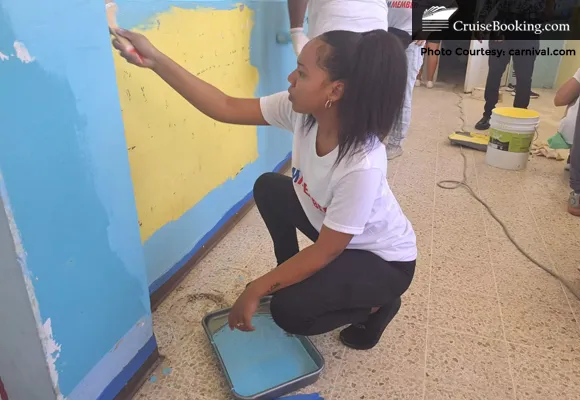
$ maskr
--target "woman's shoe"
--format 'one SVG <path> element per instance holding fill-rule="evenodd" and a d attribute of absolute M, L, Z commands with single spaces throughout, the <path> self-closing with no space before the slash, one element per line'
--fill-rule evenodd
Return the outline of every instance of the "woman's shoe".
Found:
<path fill-rule="evenodd" d="M 340 332 L 340 340 L 347 347 L 358 350 L 367 350 L 375 347 L 378 343 L 385 329 L 398 312 L 401 306 L 401 299 L 397 298 L 394 302 L 382 307 L 374 313 L 369 315 L 368 319 L 365 323 L 352 325 L 344 329 Z"/>

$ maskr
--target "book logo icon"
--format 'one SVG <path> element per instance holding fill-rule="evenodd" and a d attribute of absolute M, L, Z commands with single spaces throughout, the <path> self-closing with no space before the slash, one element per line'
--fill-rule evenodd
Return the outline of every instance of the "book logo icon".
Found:
<path fill-rule="evenodd" d="M 445 29 L 449 28 L 449 21 L 452 16 L 457 12 L 457 8 L 448 8 L 441 6 L 433 6 L 425 11 L 422 18 L 422 30 L 426 32 L 439 32 Z"/>

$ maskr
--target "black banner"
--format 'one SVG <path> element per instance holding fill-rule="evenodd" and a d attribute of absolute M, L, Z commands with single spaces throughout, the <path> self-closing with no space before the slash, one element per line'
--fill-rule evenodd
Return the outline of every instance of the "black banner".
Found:
<path fill-rule="evenodd" d="M 489 40 L 527 40 L 531 39 L 554 40 L 580 40 L 580 7 L 575 0 L 412 0 L 413 16 L 413 39 L 418 40 L 426 39 L 437 40 L 466 40 L 470 39 Z M 387 0 L 391 8 L 396 8 L 404 3 L 393 0 Z"/>

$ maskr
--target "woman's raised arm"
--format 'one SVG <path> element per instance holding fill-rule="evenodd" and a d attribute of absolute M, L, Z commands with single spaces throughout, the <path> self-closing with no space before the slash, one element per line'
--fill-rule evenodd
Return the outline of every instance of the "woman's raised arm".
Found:
<path fill-rule="evenodd" d="M 111 33 L 118 37 L 113 40 L 113 45 L 128 62 L 137 66 L 151 69 L 157 74 L 191 104 L 200 111 L 211 118 L 224 123 L 244 125 L 268 125 L 263 116 L 260 106 L 260 100 L 256 98 L 235 98 L 227 95 L 212 85 L 196 77 L 154 47 L 144 35 L 124 30 L 119 30 Z M 119 40 L 118 35 L 127 40 L 134 46 L 135 52 L 123 44 L 124 40 Z"/>

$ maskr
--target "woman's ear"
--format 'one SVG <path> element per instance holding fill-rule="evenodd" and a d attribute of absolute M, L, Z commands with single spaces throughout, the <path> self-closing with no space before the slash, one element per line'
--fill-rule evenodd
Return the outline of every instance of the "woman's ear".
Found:
<path fill-rule="evenodd" d="M 332 83 L 332 87 L 330 97 L 329 95 L 331 101 L 335 102 L 341 99 L 344 95 L 344 83 L 339 81 L 337 81 Z"/>

